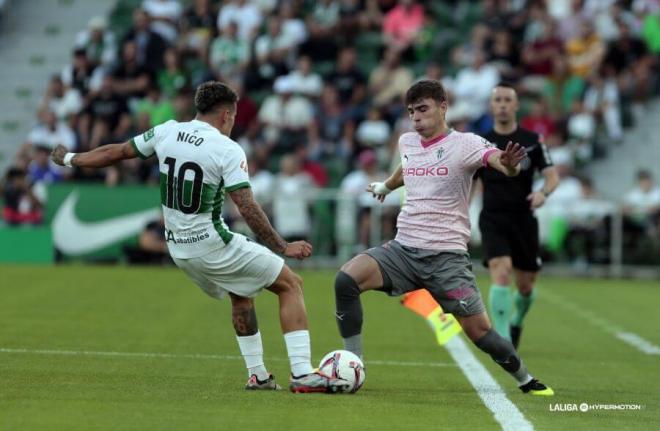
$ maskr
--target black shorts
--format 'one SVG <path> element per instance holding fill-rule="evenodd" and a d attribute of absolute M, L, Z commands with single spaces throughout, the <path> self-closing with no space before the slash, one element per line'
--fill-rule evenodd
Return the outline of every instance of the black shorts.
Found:
<path fill-rule="evenodd" d="M 539 241 L 538 222 L 533 213 L 521 212 L 496 212 L 482 211 L 479 218 L 479 226 L 482 236 L 482 244 L 484 252 L 484 264 L 487 268 L 489 259 L 499 257 L 510 256 L 514 268 L 525 271 L 538 272 L 541 267 L 541 259 L 539 255 Z"/>

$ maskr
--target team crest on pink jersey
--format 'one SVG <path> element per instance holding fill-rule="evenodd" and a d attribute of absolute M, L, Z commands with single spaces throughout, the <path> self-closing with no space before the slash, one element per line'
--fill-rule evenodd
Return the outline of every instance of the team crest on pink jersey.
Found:
<path fill-rule="evenodd" d="M 418 133 L 404 133 L 399 140 L 403 176 L 406 189 L 406 201 L 402 208 L 397 221 L 398 229 L 396 239 L 400 244 L 427 250 L 466 250 L 470 234 L 470 225 L 468 212 L 470 191 L 473 176 L 477 169 L 487 165 L 487 158 L 493 151 L 497 151 L 489 142 L 474 134 L 452 131 L 439 139 L 425 144 Z M 463 289 L 456 293 L 467 294 Z"/>

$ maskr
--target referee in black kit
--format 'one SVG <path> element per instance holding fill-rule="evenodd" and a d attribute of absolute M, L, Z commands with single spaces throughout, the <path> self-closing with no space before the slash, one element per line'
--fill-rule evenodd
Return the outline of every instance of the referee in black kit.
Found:
<path fill-rule="evenodd" d="M 527 156 L 521 163 L 522 171 L 517 177 L 508 177 L 493 169 L 480 169 L 476 176 L 483 182 L 483 207 L 479 220 L 485 257 L 491 278 L 489 301 L 490 314 L 495 330 L 504 337 L 510 339 L 517 349 L 524 318 L 535 298 L 534 283 L 540 268 L 538 223 L 533 211 L 543 205 L 546 199 L 559 184 L 559 177 L 539 134 L 518 127 L 516 116 L 519 105 L 515 89 L 508 84 L 500 83 L 492 91 L 490 105 L 494 119 L 494 128 L 483 137 L 503 150 L 509 141 L 519 144 L 525 148 Z M 538 191 L 531 191 L 536 169 L 543 174 L 544 186 Z M 513 272 L 517 288 L 512 297 L 509 286 Z"/>

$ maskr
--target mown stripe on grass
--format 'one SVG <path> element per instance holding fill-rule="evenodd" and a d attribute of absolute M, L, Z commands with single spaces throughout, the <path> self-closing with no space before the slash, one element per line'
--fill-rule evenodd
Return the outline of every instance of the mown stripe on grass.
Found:
<path fill-rule="evenodd" d="M 475 356 L 461 337 L 457 336 L 451 339 L 445 346 L 454 360 L 473 387 L 486 406 L 492 413 L 495 419 L 505 431 L 528 431 L 534 429 L 533 425 L 529 422 L 513 402 L 509 400 L 502 388 L 483 365 Z"/>
<path fill-rule="evenodd" d="M 612 335 L 640 352 L 650 355 L 660 355 L 660 347 L 647 340 L 635 333 L 626 330 L 586 309 L 582 306 L 579 306 L 568 300 L 546 290 L 544 290 L 540 296 L 544 299 L 556 306 L 564 309 L 570 312 L 577 317 L 581 318 L 596 327 Z"/>
<path fill-rule="evenodd" d="M 114 357 L 131 358 L 155 358 L 178 359 L 198 359 L 221 360 L 243 360 L 242 356 L 232 355 L 198 354 L 167 353 L 149 352 L 128 352 L 106 351 L 70 350 L 46 349 L 34 349 L 1 347 L 0 353 L 47 355 L 82 356 Z M 456 365 L 451 363 L 437 362 L 421 362 L 401 361 L 379 360 L 368 360 L 366 364 L 370 365 L 413 367 L 455 367 Z M 267 357 L 267 360 L 283 362 L 288 362 L 289 358 Z"/>

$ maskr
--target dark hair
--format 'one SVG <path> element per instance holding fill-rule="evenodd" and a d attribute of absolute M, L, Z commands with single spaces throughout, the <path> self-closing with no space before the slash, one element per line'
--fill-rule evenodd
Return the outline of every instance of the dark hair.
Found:
<path fill-rule="evenodd" d="M 652 180 L 652 175 L 650 171 L 645 169 L 642 169 L 637 172 L 637 177 L 638 181 L 645 180 Z"/>
<path fill-rule="evenodd" d="M 219 108 L 219 107 L 228 105 L 232 107 L 237 102 L 238 98 L 237 94 L 229 87 L 223 83 L 216 81 L 208 81 L 198 86 L 194 99 L 195 107 L 198 113 L 205 114 L 213 111 Z"/>
<path fill-rule="evenodd" d="M 405 105 L 407 106 L 426 98 L 430 98 L 438 102 L 446 101 L 446 93 L 444 87 L 439 81 L 427 79 L 426 80 L 422 80 L 412 85 L 405 94 Z"/>
<path fill-rule="evenodd" d="M 516 91 L 516 89 L 513 84 L 510 83 L 505 81 L 501 81 L 493 88 L 495 88 L 499 87 L 512 89 L 512 90 Z"/>

